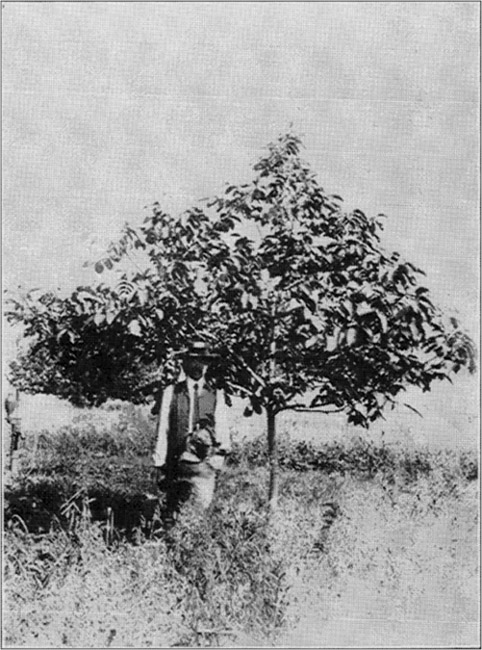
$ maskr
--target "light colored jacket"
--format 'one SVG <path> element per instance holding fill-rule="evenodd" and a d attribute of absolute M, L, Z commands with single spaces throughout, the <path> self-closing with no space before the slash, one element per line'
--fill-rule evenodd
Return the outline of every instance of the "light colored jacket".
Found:
<path fill-rule="evenodd" d="M 181 376 L 176 384 L 167 386 L 163 391 L 160 397 L 160 406 L 157 429 L 157 439 L 155 451 L 153 455 L 154 466 L 159 467 L 169 463 L 171 459 L 178 458 L 185 448 L 185 441 L 190 431 L 190 424 L 189 419 L 191 408 L 190 398 L 186 376 Z M 217 450 L 225 453 L 229 452 L 231 445 L 229 430 L 229 421 L 228 408 L 222 391 L 212 389 L 204 380 L 199 383 L 199 395 L 198 404 L 199 420 L 202 426 L 203 421 L 207 421 L 213 431 L 217 445 Z M 213 466 L 222 465 L 222 457 L 218 460 L 214 458 L 210 461 Z"/>

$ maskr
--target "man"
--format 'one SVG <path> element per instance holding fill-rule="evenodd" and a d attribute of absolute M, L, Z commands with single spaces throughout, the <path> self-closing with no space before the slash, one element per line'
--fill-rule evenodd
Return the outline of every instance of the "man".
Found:
<path fill-rule="evenodd" d="M 21 436 L 20 423 L 20 418 L 18 413 L 19 403 L 19 392 L 16 388 L 7 394 L 5 401 L 6 420 L 9 427 L 9 431 L 10 435 L 8 448 L 7 469 L 12 471 L 14 456 L 18 448 L 19 440 Z"/>
<path fill-rule="evenodd" d="M 167 488 L 167 513 L 174 513 L 183 502 L 192 496 L 202 508 L 208 508 L 214 495 L 216 472 L 222 468 L 226 455 L 230 449 L 230 441 L 228 429 L 227 408 L 222 392 L 215 389 L 206 382 L 206 371 L 213 356 L 204 342 L 195 342 L 184 355 L 182 361 L 182 371 L 176 383 L 165 388 L 160 395 L 157 407 L 159 411 L 157 443 L 153 457 L 158 485 Z"/>

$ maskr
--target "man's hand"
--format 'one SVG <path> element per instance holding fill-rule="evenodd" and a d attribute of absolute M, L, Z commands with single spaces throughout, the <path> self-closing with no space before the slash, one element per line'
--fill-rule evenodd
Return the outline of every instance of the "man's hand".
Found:
<path fill-rule="evenodd" d="M 190 433 L 187 439 L 187 451 L 192 453 L 199 458 L 200 461 L 205 460 L 208 456 L 212 446 L 213 436 L 212 432 L 207 428 L 203 428 L 193 431 L 195 432 Z"/>

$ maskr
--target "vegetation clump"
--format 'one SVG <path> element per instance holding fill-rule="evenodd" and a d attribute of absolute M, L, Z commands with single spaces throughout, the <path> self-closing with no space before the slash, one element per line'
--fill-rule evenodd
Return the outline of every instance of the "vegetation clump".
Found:
<path fill-rule="evenodd" d="M 276 643 L 312 610 L 323 620 L 329 603 L 342 602 L 348 607 L 350 590 L 355 583 L 371 589 L 370 603 L 384 598 L 410 614 L 416 602 L 440 602 L 440 595 L 429 592 L 431 566 L 441 570 L 454 598 L 453 615 L 462 620 L 475 611 L 477 523 L 476 456 L 470 452 L 418 450 L 357 440 L 319 446 L 280 438 L 281 473 L 279 510 L 267 523 L 268 506 L 264 486 L 268 470 L 262 438 L 236 443 L 229 467 L 220 478 L 216 497 L 207 519 L 187 507 L 174 527 L 165 531 L 149 492 L 147 449 L 152 445 L 152 427 L 135 408 L 124 406 L 118 415 L 124 426 L 98 427 L 94 414 L 82 418 L 71 427 L 37 437 L 33 435 L 23 442 L 21 472 L 10 480 L 6 491 L 4 605 L 4 644 L 13 646 L 76 647 L 244 646 Z"/>

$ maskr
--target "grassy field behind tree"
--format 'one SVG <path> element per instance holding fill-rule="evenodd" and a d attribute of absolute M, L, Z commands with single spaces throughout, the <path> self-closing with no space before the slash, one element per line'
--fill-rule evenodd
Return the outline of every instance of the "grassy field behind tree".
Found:
<path fill-rule="evenodd" d="M 387 442 L 345 437 L 324 442 L 289 438 L 295 427 L 288 419 L 280 441 L 281 495 L 277 517 L 267 526 L 266 488 L 268 477 L 263 430 L 243 441 L 237 435 L 229 465 L 221 477 L 211 515 L 206 521 L 188 510 L 168 536 L 160 535 L 150 479 L 150 456 L 154 440 L 153 424 L 143 408 L 117 403 L 95 410 L 79 411 L 70 425 L 41 431 L 31 428 L 22 444 L 15 474 L 7 478 L 5 497 L 4 645 L 30 647 L 115 647 L 292 645 L 478 645 L 478 457 L 475 449 L 436 448 L 414 444 L 393 430 Z M 307 422 L 303 420 L 305 438 L 314 438 Z M 244 424 L 235 418 L 233 432 Z"/>

